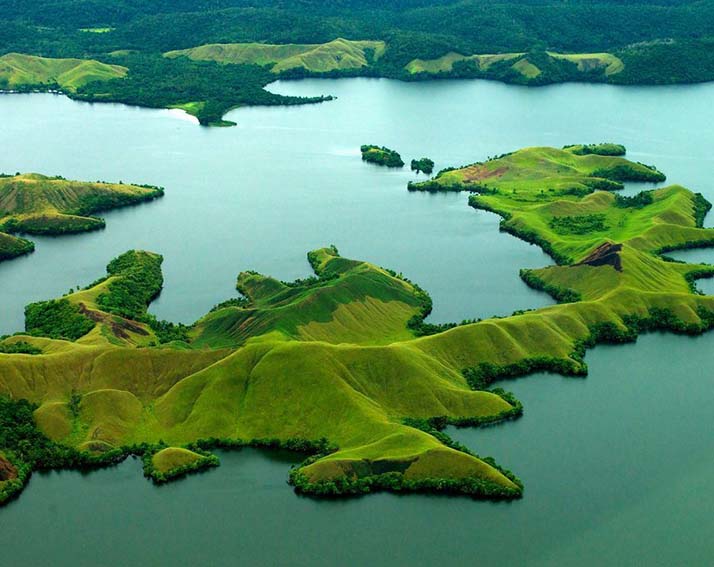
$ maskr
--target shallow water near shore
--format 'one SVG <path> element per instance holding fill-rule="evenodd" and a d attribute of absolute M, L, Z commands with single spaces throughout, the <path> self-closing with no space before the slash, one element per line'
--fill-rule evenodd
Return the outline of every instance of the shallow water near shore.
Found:
<path fill-rule="evenodd" d="M 151 309 L 158 317 L 190 323 L 233 292 L 237 272 L 252 268 L 287 280 L 309 274 L 306 251 L 333 242 L 344 255 L 399 270 L 431 292 L 436 322 L 487 316 L 550 304 L 548 296 L 528 289 L 518 278 L 518 269 L 551 263 L 539 249 L 498 231 L 497 216 L 468 208 L 466 195 L 431 195 L 405 191 L 411 172 L 385 170 L 360 162 L 359 144 L 374 143 L 397 149 L 406 161 L 428 155 L 439 168 L 472 162 L 525 146 L 610 141 L 626 144 L 629 158 L 658 166 L 672 183 L 681 183 L 713 201 L 711 144 L 714 140 L 714 85 L 657 88 L 569 85 L 532 89 L 479 81 L 408 83 L 371 79 L 277 82 L 270 89 L 292 95 L 335 94 L 336 101 L 313 106 L 238 109 L 226 116 L 239 124 L 236 128 L 204 129 L 165 111 L 73 102 L 61 96 L 36 94 L 0 96 L 0 172 L 33 171 L 70 178 L 160 184 L 167 195 L 156 202 L 108 213 L 106 231 L 60 238 L 35 238 L 36 253 L 0 265 L 0 333 L 22 329 L 22 309 L 27 302 L 50 298 L 98 278 L 111 258 L 130 248 L 146 248 L 164 254 L 165 290 Z M 465 564 L 703 564 L 714 554 L 709 513 L 714 502 L 708 487 L 714 479 L 713 403 L 714 399 L 714 334 L 693 338 L 654 333 L 622 347 L 600 346 L 586 355 L 591 374 L 584 380 L 543 374 L 501 384 L 525 403 L 523 418 L 491 428 L 449 430 L 453 437 L 515 472 L 526 484 L 524 499 L 507 504 L 448 497 L 380 494 L 353 500 L 319 501 L 295 496 L 286 482 L 291 459 L 251 450 L 221 454 L 222 467 L 158 488 L 143 479 L 138 460 L 87 474 L 66 471 L 35 475 L 21 497 L 0 511 L 0 550 L 15 563 L 38 565 L 150 564 L 206 565 Z M 695 250 L 670 254 L 686 262 L 714 261 L 712 251 Z M 702 280 L 699 288 L 714 293 L 714 280 Z M 627 193 L 646 188 L 633 183 Z"/>

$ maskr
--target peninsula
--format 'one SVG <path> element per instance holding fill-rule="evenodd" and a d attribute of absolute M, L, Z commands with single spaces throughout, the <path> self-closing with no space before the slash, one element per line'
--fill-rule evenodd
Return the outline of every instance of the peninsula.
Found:
<path fill-rule="evenodd" d="M 97 230 L 105 227 L 105 220 L 91 215 L 99 212 L 152 200 L 162 196 L 164 192 L 163 188 L 146 185 L 131 185 L 96 182 L 69 181 L 61 177 L 49 177 L 38 174 L 0 175 L 0 261 L 10 259 L 33 251 L 35 244 L 14 234 L 61 236 L 59 235 Z"/>
<path fill-rule="evenodd" d="M 270 2 L 248 6 L 240 2 L 192 5 L 164 2 L 157 6 L 123 2 L 111 11 L 101 4 L 70 0 L 40 0 L 27 10 L 10 3 L 2 12 L 8 28 L 0 39 L 0 91 L 60 91 L 75 99 L 99 102 L 116 102 L 155 108 L 182 108 L 205 125 L 231 125 L 222 116 L 232 108 L 247 105 L 289 105 L 329 101 L 331 96 L 292 97 L 275 94 L 264 88 L 275 80 L 311 77 L 382 77 L 408 81 L 457 78 L 479 78 L 533 86 L 572 81 L 618 84 L 669 84 L 714 81 L 714 55 L 711 25 L 714 15 L 709 4 L 693 1 L 624 3 L 616 0 L 537 3 L 521 0 L 507 0 L 491 5 L 453 0 L 413 4 L 381 3 L 372 9 L 351 0 L 334 5 L 311 1 L 296 4 Z M 626 22 L 615 27 L 605 22 Z"/>

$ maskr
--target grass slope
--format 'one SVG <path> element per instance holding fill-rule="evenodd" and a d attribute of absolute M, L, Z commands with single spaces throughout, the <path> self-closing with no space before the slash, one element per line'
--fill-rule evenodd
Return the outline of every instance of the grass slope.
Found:
<path fill-rule="evenodd" d="M 586 146 L 576 145 L 560 149 L 544 147 L 527 148 L 486 161 L 463 167 L 442 170 L 430 181 L 410 184 L 411 190 L 442 191 L 447 190 L 505 194 L 510 192 L 518 202 L 542 201 L 554 196 L 574 200 L 596 189 L 621 190 L 623 181 L 637 181 L 660 182 L 667 178 L 652 166 L 632 162 L 618 155 L 599 155 L 601 146 L 605 153 L 611 149 L 609 143 L 599 146 L 589 146 L 589 151 L 582 151 Z"/>
<path fill-rule="evenodd" d="M 170 58 L 185 57 L 200 61 L 211 61 L 227 64 L 255 64 L 270 67 L 273 73 L 279 73 L 299 68 L 312 73 L 321 73 L 359 69 L 367 66 L 382 55 L 387 47 L 383 41 L 353 41 L 339 38 L 324 44 L 285 44 L 281 45 L 254 43 L 210 44 L 188 49 L 166 52 L 165 56 Z"/>
<path fill-rule="evenodd" d="M 63 298 L 96 325 L 75 342 L 22 334 L 5 340 L 10 344 L 24 341 L 42 350 L 40 355 L 0 355 L 0 392 L 14 399 L 23 398 L 38 404 L 35 416 L 40 429 L 56 443 L 99 454 L 119 447 L 163 441 L 179 448 L 203 439 L 241 440 L 274 439 L 286 443 L 293 439 L 326 440 L 340 449 L 315 460 L 301 469 L 300 479 L 307 479 L 303 489 L 329 490 L 336 478 L 357 482 L 396 475 L 406 488 L 443 478 L 445 488 L 474 494 L 513 497 L 521 493 L 518 485 L 492 464 L 447 445 L 433 435 L 403 423 L 404 419 L 446 416 L 453 419 L 492 420 L 515 414 L 520 408 L 497 393 L 471 390 L 458 368 L 449 367 L 411 347 L 412 336 L 406 322 L 423 311 L 423 291 L 373 265 L 341 258 L 332 247 L 309 254 L 318 277 L 289 285 L 248 271 L 240 275 L 239 286 L 248 299 L 243 306 L 220 307 L 195 324 L 191 349 L 136 348 L 154 343 L 149 326 L 105 311 L 124 290 L 148 303 L 155 293 L 141 292 L 143 282 L 155 280 L 155 255 L 135 251 L 110 264 L 108 277 L 85 290 Z M 43 379 L 28 382 L 28 372 Z"/>
<path fill-rule="evenodd" d="M 220 346 L 236 346 L 255 336 L 270 334 L 288 339 L 324 341 L 331 343 L 384 344 L 411 337 L 406 323 L 421 311 L 422 304 L 413 286 L 370 264 L 342 259 L 334 249 L 327 248 L 314 252 L 311 256 L 317 277 L 289 284 L 252 272 L 244 272 L 239 275 L 237 289 L 248 299 L 240 306 L 228 306 L 217 309 L 197 322 L 192 332 L 194 344 Z"/>
<path fill-rule="evenodd" d="M 33 250 L 31 242 L 8 235 L 8 233 L 20 233 L 42 235 L 59 235 L 95 230 L 105 227 L 104 220 L 90 215 L 98 212 L 155 199 L 163 195 L 163 190 L 159 187 L 72 181 L 57 177 L 48 177 L 38 174 L 21 174 L 13 176 L 0 176 L 0 260 L 10 258 Z"/>
<path fill-rule="evenodd" d="M 428 310 L 427 296 L 414 285 L 368 263 L 344 259 L 331 247 L 309 253 L 316 277 L 288 284 L 253 272 L 242 272 L 237 283 L 244 297 L 221 304 L 192 327 L 185 343 L 156 348 L 151 324 L 144 323 L 146 308 L 161 287 L 160 257 L 147 252 L 130 252 L 109 263 L 107 278 L 63 300 L 70 305 L 46 312 L 65 323 L 79 314 L 95 323 L 91 330 L 72 342 L 38 335 L 18 335 L 4 340 L 10 354 L 0 354 L 0 396 L 35 403 L 34 420 L 50 446 L 100 459 L 138 451 L 160 476 L 189 471 L 205 462 L 184 450 L 202 456 L 210 447 L 255 444 L 318 451 L 290 474 L 298 491 L 329 495 L 362 493 L 377 489 L 446 491 L 483 497 L 518 497 L 521 483 L 490 460 L 473 455 L 437 430 L 446 424 L 479 425 L 520 415 L 521 405 L 506 392 L 488 389 L 494 380 L 539 370 L 585 374 L 584 350 L 599 341 L 623 342 L 650 328 L 695 333 L 714 326 L 714 298 L 693 292 L 693 278 L 714 275 L 714 267 L 665 261 L 659 251 L 714 243 L 714 229 L 700 228 L 709 203 L 681 186 L 670 186 L 625 199 L 591 185 L 617 187 L 610 177 L 661 178 L 659 171 L 623 159 L 620 146 L 572 146 L 566 149 L 530 148 L 483 163 L 444 172 L 429 184 L 429 190 L 476 189 L 471 205 L 501 214 L 504 229 L 540 245 L 560 261 L 558 266 L 521 272 L 524 281 L 559 298 L 558 305 L 455 327 L 429 336 L 415 337 L 408 328 Z M 50 466 L 41 456 L 24 467 Z"/>
<path fill-rule="evenodd" d="M 128 73 L 128 68 L 117 65 L 112 65 L 93 60 L 48 58 L 16 53 L 9 53 L 0 57 L 0 88 L 9 89 L 22 89 L 40 87 L 55 86 L 68 92 L 74 92 L 79 88 L 93 81 L 105 81 L 123 77 Z"/>
<path fill-rule="evenodd" d="M 567 54 L 548 51 L 542 52 L 463 55 L 454 51 L 434 59 L 414 59 L 405 65 L 404 70 L 411 76 L 428 75 L 445 76 L 463 76 L 487 78 L 526 84 L 541 84 L 553 82 L 585 80 L 608 81 L 626 68 L 621 58 L 611 53 L 585 53 Z"/>

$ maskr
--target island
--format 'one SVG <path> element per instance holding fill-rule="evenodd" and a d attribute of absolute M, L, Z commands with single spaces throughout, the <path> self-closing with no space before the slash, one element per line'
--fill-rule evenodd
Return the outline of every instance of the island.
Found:
<path fill-rule="evenodd" d="M 101 229 L 105 227 L 105 220 L 92 215 L 99 212 L 153 200 L 164 195 L 164 188 L 148 185 L 135 185 L 115 183 L 71 181 L 60 177 L 50 177 L 34 173 L 10 175 L 0 175 L 0 261 L 10 259 L 33 251 L 35 244 L 15 234 L 58 236 Z"/>
<path fill-rule="evenodd" d="M 289 472 L 289 481 L 300 494 L 336 497 L 377 491 L 450 493 L 478 498 L 511 499 L 523 496 L 523 482 L 491 458 L 480 456 L 451 439 L 444 431 L 445 426 L 478 427 L 520 417 L 524 407 L 495 382 L 543 370 L 578 377 L 587 374 L 585 351 L 596 344 L 634 341 L 639 333 L 656 330 L 695 334 L 714 327 L 714 297 L 699 294 L 696 279 L 714 276 L 714 265 L 675 263 L 662 254 L 670 250 L 714 245 L 714 230 L 702 226 L 710 204 L 700 195 L 678 185 L 650 188 L 631 196 L 617 195 L 623 181 L 661 182 L 665 176 L 652 166 L 633 162 L 596 147 L 528 148 L 465 167 L 445 170 L 412 190 L 470 191 L 470 206 L 502 216 L 501 229 L 545 249 L 557 264 L 519 273 L 526 284 L 551 295 L 558 303 L 538 309 L 459 325 L 434 325 L 424 321 L 432 306 L 427 292 L 399 274 L 367 262 L 343 258 L 333 245 L 307 254 L 315 276 L 287 283 L 253 271 L 240 272 L 236 286 L 241 295 L 221 303 L 190 327 L 157 320 L 146 311 L 163 286 L 160 255 L 132 250 L 109 262 L 106 277 L 64 297 L 27 306 L 25 331 L 1 340 L 0 363 L 0 501 L 18 495 L 34 469 L 103 467 L 135 454 L 143 458 L 145 475 L 159 483 L 218 463 L 212 451 L 250 446 L 289 449 L 303 454 L 306 460 Z"/>
<path fill-rule="evenodd" d="M 411 159 L 411 170 L 418 173 L 422 172 L 428 175 L 432 173 L 434 168 L 434 163 L 432 159 L 426 158 L 419 159 Z"/>
<path fill-rule="evenodd" d="M 400 168 L 404 166 L 404 163 L 399 153 L 386 147 L 374 145 L 362 145 L 360 149 L 361 150 L 362 160 L 371 163 L 392 168 Z"/>

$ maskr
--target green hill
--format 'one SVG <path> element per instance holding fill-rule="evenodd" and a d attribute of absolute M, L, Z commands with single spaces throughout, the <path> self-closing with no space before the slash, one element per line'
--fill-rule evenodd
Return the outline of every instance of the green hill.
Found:
<path fill-rule="evenodd" d="M 406 64 L 404 68 L 407 73 L 413 76 L 432 75 L 495 79 L 510 82 L 530 84 L 542 84 L 554 82 L 586 80 L 593 81 L 607 81 L 623 71 L 625 66 L 620 58 L 610 53 L 586 53 L 566 54 L 548 51 L 544 52 L 463 55 L 453 51 L 434 59 L 415 59 Z"/>
<path fill-rule="evenodd" d="M 48 58 L 16 53 L 9 53 L 0 57 L 0 88 L 7 89 L 18 89 L 38 87 L 56 86 L 65 91 L 72 92 L 93 81 L 104 81 L 124 77 L 128 71 L 126 67 L 106 64 L 95 60 Z"/>
<path fill-rule="evenodd" d="M 201 61 L 213 61 L 226 64 L 255 64 L 270 67 L 273 73 L 279 73 L 296 69 L 301 69 L 314 73 L 321 73 L 359 69 L 366 67 L 382 56 L 386 48 L 384 41 L 353 41 L 339 38 L 324 44 L 284 44 L 280 45 L 255 43 L 210 44 L 188 49 L 171 51 L 164 54 L 168 58 L 185 57 Z"/>
<path fill-rule="evenodd" d="M 148 252 L 130 251 L 109 263 L 107 277 L 59 300 L 31 304 L 26 311 L 26 332 L 0 342 L 10 354 L 0 354 L 0 433 L 0 449 L 16 471 L 63 466 L 88 466 L 115 461 L 130 453 L 143 454 L 148 473 L 159 481 L 215 462 L 208 449 L 250 445 L 288 448 L 313 454 L 289 476 L 298 491 L 320 495 L 358 494 L 376 490 L 453 492 L 477 497 L 510 498 L 521 496 L 521 483 L 492 460 L 475 456 L 440 431 L 447 423 L 476 426 L 516 417 L 521 413 L 520 403 L 503 390 L 490 388 L 496 380 L 542 370 L 585 375 L 584 351 L 598 342 L 625 342 L 650 329 L 697 333 L 714 326 L 714 297 L 696 293 L 694 278 L 714 276 L 714 266 L 676 263 L 659 256 L 665 250 L 714 244 L 714 229 L 701 228 L 709 204 L 701 197 L 677 185 L 622 198 L 615 193 L 621 179 L 662 180 L 661 172 L 623 158 L 620 145 L 572 145 L 566 149 L 528 148 L 486 162 L 447 171 L 413 189 L 474 191 L 470 205 L 502 215 L 502 229 L 545 248 L 560 265 L 520 272 L 527 284 L 552 294 L 560 304 L 459 326 L 417 338 L 414 331 L 431 306 L 427 295 L 414 284 L 372 264 L 342 258 L 333 247 L 316 250 L 308 255 L 316 277 L 286 283 L 252 272 L 241 272 L 237 286 L 243 297 L 222 303 L 185 332 L 153 320 L 146 309 L 162 288 L 161 257 Z M 19 490 L 25 477 L 19 474 L 11 489 Z"/>
<path fill-rule="evenodd" d="M 274 333 L 288 339 L 324 341 L 330 343 L 383 344 L 412 337 L 406 323 L 421 312 L 423 302 L 413 286 L 370 264 L 342 259 L 331 249 L 324 249 L 310 254 L 318 277 L 301 282 L 288 284 L 253 272 L 244 272 L 239 275 L 237 288 L 248 299 L 239 306 L 231 305 L 217 309 L 197 322 L 192 333 L 195 344 L 215 346 L 237 346 L 253 336 Z"/>
<path fill-rule="evenodd" d="M 0 259 L 7 259 L 33 250 L 33 245 L 24 240 L 9 235 L 8 233 L 19 233 L 41 235 L 58 235 L 96 230 L 105 227 L 104 220 L 90 215 L 98 212 L 151 200 L 163 196 L 163 190 L 159 187 L 72 181 L 57 177 L 49 177 L 38 174 L 19 174 L 14 176 L 0 176 Z"/>

